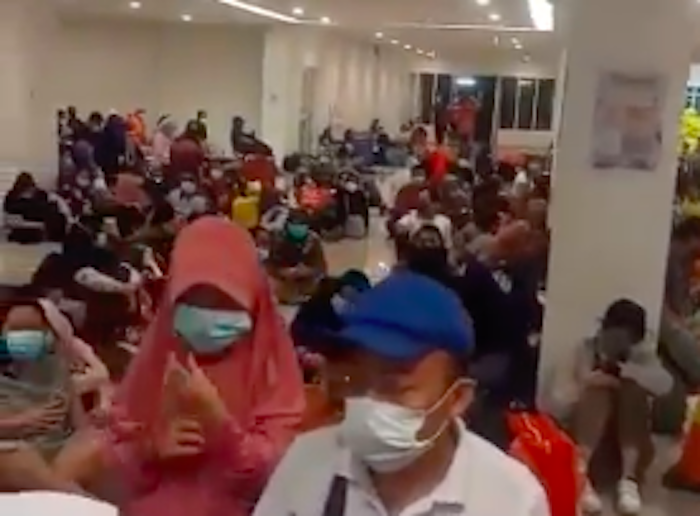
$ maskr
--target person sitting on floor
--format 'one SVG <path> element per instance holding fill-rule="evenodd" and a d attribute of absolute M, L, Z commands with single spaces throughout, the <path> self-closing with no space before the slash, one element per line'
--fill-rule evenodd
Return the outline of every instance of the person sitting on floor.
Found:
<path fill-rule="evenodd" d="M 180 176 L 180 182 L 168 195 L 168 200 L 173 207 L 177 216 L 183 220 L 188 220 L 203 215 L 208 212 L 210 208 L 209 201 L 206 196 L 199 186 L 195 175 L 182 173 Z"/>
<path fill-rule="evenodd" d="M 443 241 L 449 252 L 452 248 L 452 225 L 450 219 L 438 212 L 438 206 L 431 198 L 430 192 L 427 189 L 420 192 L 418 208 L 409 212 L 400 219 L 397 223 L 397 229 L 399 234 L 412 234 L 426 223 L 433 225 L 440 231 Z"/>
<path fill-rule="evenodd" d="M 671 390 L 672 378 L 661 365 L 653 345 L 647 338 L 646 315 L 644 308 L 631 300 L 621 299 L 611 304 L 607 309 L 597 334 L 584 342 L 577 350 L 574 373 L 575 403 L 573 407 L 574 436 L 579 446 L 583 468 L 587 471 L 593 454 L 600 443 L 611 420 L 614 421 L 615 433 L 619 441 L 622 463 L 622 473 L 617 492 L 619 508 L 623 514 L 637 514 L 643 509 L 639 486 L 653 457 L 648 451 L 651 447 L 651 398 Z M 583 510 L 588 513 L 601 513 L 602 502 L 589 481 L 586 485 L 582 499 Z"/>
<path fill-rule="evenodd" d="M 307 298 L 314 290 L 318 282 L 327 273 L 327 265 L 320 237 L 311 230 L 304 214 L 297 212 L 290 214 L 282 231 L 275 234 L 271 247 L 271 254 L 268 263 L 268 270 L 275 286 L 275 291 L 280 302 L 287 304 L 296 304 Z"/>
<path fill-rule="evenodd" d="M 9 229 L 8 240 L 20 243 L 35 243 L 40 242 L 46 238 L 54 239 L 59 238 L 64 234 L 66 223 L 65 217 L 60 213 L 57 206 L 51 202 L 47 193 L 38 187 L 32 175 L 24 171 L 17 176 L 12 187 L 5 197 L 3 205 L 4 219 L 5 226 Z"/>
<path fill-rule="evenodd" d="M 103 390 L 105 397 L 100 405 L 106 407 L 109 403 L 109 380 L 107 370 L 86 344 L 75 338 L 69 322 L 50 301 L 43 299 L 26 299 L 10 308 L 2 327 L 2 354 L 0 358 L 0 480 L 0 491 L 19 491 L 40 489 L 62 491 L 76 491 L 75 486 L 56 471 L 55 466 L 70 441 L 75 438 L 86 422 L 80 396 L 84 393 Z"/>

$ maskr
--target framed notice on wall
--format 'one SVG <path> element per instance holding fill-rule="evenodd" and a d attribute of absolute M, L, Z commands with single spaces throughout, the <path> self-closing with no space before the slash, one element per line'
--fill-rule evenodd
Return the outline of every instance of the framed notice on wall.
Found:
<path fill-rule="evenodd" d="M 661 156 L 663 140 L 662 127 L 663 108 L 666 98 L 667 85 L 664 77 L 656 74 L 639 74 L 607 71 L 601 73 L 598 80 L 592 129 L 591 158 L 593 167 L 597 169 L 609 169 L 613 168 L 646 171 L 652 171 L 657 168 Z"/>

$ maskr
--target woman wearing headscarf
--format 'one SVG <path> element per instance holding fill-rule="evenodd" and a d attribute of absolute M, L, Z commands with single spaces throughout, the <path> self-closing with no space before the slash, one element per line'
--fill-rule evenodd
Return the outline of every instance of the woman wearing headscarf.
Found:
<path fill-rule="evenodd" d="M 76 488 L 55 470 L 54 465 L 67 444 L 85 422 L 79 396 L 88 392 L 101 390 L 108 395 L 108 378 L 106 369 L 85 343 L 76 339 L 68 322 L 52 303 L 46 300 L 28 300 L 15 305 L 9 312 L 2 327 L 3 355 L 0 360 L 0 471 L 0 491 L 9 490 L 14 491 L 36 489 L 71 491 Z"/>
<path fill-rule="evenodd" d="M 267 279 L 260 266 L 254 244 L 246 231 L 221 218 L 203 217 L 181 231 L 173 252 L 166 294 L 132 364 L 118 396 L 118 420 L 110 433 L 107 460 L 119 469 L 130 493 L 121 508 L 125 516 L 151 515 L 155 513 L 208 516 L 250 514 L 268 478 L 294 436 L 303 410 L 302 381 L 293 348 L 277 313 Z"/>

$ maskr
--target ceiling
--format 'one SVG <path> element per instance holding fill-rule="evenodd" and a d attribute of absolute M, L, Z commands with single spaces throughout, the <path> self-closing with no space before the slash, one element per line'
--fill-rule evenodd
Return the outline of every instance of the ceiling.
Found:
<path fill-rule="evenodd" d="M 449 61 L 463 60 L 465 55 L 477 55 L 491 58 L 504 56 L 525 61 L 550 57 L 558 52 L 554 33 L 534 30 L 528 3 L 547 0 L 244 0 L 250 4 L 288 16 L 294 14 L 305 23 L 328 26 L 328 30 L 340 30 L 380 44 L 410 45 L 410 52 L 435 53 L 439 59 Z M 217 0 L 60 0 L 56 0 L 66 15 L 85 17 L 103 17 L 184 23 L 183 16 L 190 23 L 226 23 L 269 24 L 275 21 L 222 3 Z M 303 15 L 294 12 L 295 8 L 303 8 Z"/>

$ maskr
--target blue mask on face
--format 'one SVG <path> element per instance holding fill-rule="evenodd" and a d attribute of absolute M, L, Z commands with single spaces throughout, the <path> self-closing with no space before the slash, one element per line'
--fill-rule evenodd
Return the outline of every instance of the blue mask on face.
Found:
<path fill-rule="evenodd" d="M 306 239 L 308 235 L 309 231 L 309 226 L 305 224 L 293 223 L 288 224 L 286 229 L 287 233 L 291 240 L 298 242 L 300 242 Z"/>
<path fill-rule="evenodd" d="M 180 304 L 175 307 L 174 318 L 174 330 L 176 334 L 183 338 L 195 353 L 202 355 L 215 355 L 225 350 L 250 333 L 252 329 L 252 319 L 246 311 L 208 309 L 185 304 Z"/>
<path fill-rule="evenodd" d="M 53 341 L 53 337 L 51 333 L 40 330 L 11 330 L 2 335 L 2 341 L 6 352 L 10 359 L 20 361 L 30 361 L 39 359 L 47 353 Z"/>

